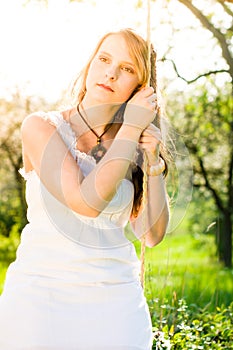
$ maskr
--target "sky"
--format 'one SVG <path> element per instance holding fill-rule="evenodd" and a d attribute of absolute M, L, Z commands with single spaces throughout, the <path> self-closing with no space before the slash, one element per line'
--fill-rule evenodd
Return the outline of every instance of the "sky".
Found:
<path fill-rule="evenodd" d="M 50 0 L 48 9 L 34 0 L 28 6 L 22 6 L 23 1 L 17 0 L 0 0 L 0 32 L 2 47 L 0 58 L 0 95 L 5 94 L 5 87 L 11 88 L 15 84 L 25 86 L 25 90 L 32 94 L 41 94 L 52 99 L 56 99 L 62 89 L 64 89 L 81 69 L 100 36 L 106 31 L 126 26 L 134 26 L 134 19 L 131 15 L 134 1 L 122 2 L 120 7 L 118 1 L 98 1 L 98 5 L 93 5 L 91 1 L 68 4 L 68 0 Z"/>
<path fill-rule="evenodd" d="M 53 102 L 60 97 L 61 91 L 66 89 L 81 69 L 95 46 L 98 39 L 107 31 L 128 27 L 136 29 L 139 34 L 146 38 L 147 28 L 147 1 L 142 1 L 143 6 L 137 10 L 135 6 L 138 0 L 97 0 L 86 0 L 82 2 L 70 2 L 66 0 L 49 0 L 47 7 L 35 0 L 29 3 L 25 0 L 0 0 L 0 35 L 1 43 L 0 66 L 0 97 L 10 95 L 15 87 L 19 87 L 28 95 L 40 95 Z M 164 0 L 156 0 L 151 7 L 151 40 L 158 52 L 158 57 L 162 57 L 171 46 L 172 57 L 177 63 L 181 73 L 191 79 L 200 66 L 202 70 L 209 68 L 209 55 L 211 47 L 210 34 L 202 29 L 200 25 L 186 9 L 182 6 L 177 7 L 177 1 L 171 2 L 171 8 L 172 16 L 175 26 L 179 29 L 179 33 L 175 36 L 171 33 L 171 27 L 167 25 L 168 15 L 163 8 Z M 167 65 L 161 69 L 161 74 L 174 76 L 171 66 Z M 184 85 L 183 81 L 176 82 L 176 87 L 182 89 Z M 202 56 L 197 55 L 197 46 L 202 49 Z M 212 54 L 218 56 L 217 48 L 212 48 Z M 186 29 L 190 24 L 195 30 Z M 220 67 L 223 62 L 219 62 Z"/>

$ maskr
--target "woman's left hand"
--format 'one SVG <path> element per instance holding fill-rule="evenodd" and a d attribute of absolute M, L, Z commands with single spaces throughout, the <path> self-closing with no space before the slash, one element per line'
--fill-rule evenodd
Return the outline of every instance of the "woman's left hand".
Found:
<path fill-rule="evenodd" d="M 149 165 L 154 165 L 159 162 L 159 152 L 160 154 L 159 147 L 162 140 L 162 137 L 160 129 L 153 124 L 151 124 L 142 132 L 139 142 L 141 150 L 142 149 L 146 152 L 148 159 Z"/>

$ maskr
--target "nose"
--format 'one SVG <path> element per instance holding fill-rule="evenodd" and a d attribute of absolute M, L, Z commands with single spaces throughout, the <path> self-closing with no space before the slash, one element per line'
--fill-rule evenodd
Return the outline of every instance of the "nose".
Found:
<path fill-rule="evenodd" d="M 111 66 L 110 65 L 106 71 L 106 76 L 109 80 L 114 81 L 117 79 L 118 75 L 118 70 L 116 66 L 112 65 Z"/>

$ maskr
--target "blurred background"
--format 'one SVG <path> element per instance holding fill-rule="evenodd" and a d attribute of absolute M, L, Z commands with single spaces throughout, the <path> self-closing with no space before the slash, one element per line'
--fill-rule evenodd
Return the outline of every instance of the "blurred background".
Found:
<path fill-rule="evenodd" d="M 176 147 L 174 168 L 167 180 L 171 204 L 171 222 L 165 240 L 154 248 L 146 250 L 146 274 L 145 293 L 150 307 L 155 333 L 155 349 L 233 349 L 233 281 L 232 258 L 233 198 L 233 96 L 232 92 L 233 70 L 233 1 L 215 0 L 128 0 L 0 0 L 0 158 L 0 293 L 3 287 L 6 269 L 15 258 L 15 252 L 20 240 L 20 233 L 26 222 L 25 183 L 18 171 L 22 164 L 20 134 L 20 124 L 29 113 L 40 110 L 49 111 L 70 104 L 69 91 L 72 83 L 90 55 L 98 40 L 105 32 L 127 27 L 134 29 L 146 39 L 147 27 L 148 2 L 150 6 L 151 41 L 157 52 L 158 64 L 157 68 L 159 88 L 164 105 L 171 135 Z M 140 244 L 135 242 L 136 248 L 140 256 Z M 130 230 L 127 226 L 127 235 Z"/>

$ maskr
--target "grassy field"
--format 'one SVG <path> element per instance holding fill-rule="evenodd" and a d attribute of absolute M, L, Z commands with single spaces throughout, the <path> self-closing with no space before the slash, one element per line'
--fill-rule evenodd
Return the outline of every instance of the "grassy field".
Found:
<path fill-rule="evenodd" d="M 214 240 L 211 236 L 193 237 L 187 234 L 176 232 L 166 237 L 157 247 L 147 250 L 146 259 L 147 272 L 146 279 L 146 291 L 148 295 L 154 299 L 159 298 L 163 303 L 167 300 L 180 299 L 184 298 L 188 304 L 194 304 L 202 308 L 207 307 L 211 310 L 216 308 L 216 306 L 229 305 L 233 298 L 233 275 L 232 271 L 225 269 L 218 263 L 216 258 L 213 253 Z"/>
<path fill-rule="evenodd" d="M 146 265 L 145 294 L 147 298 L 154 328 L 159 336 L 155 340 L 154 349 L 175 349 L 179 350 L 202 349 L 206 350 L 221 349 L 233 349 L 232 339 L 233 333 L 233 314 L 232 310 L 233 302 L 233 270 L 223 268 L 218 262 L 215 253 L 214 237 L 207 235 L 192 236 L 180 227 L 174 233 L 168 234 L 158 246 L 146 250 Z M 137 245 L 138 254 L 140 254 L 140 245 Z M 171 345 L 166 345 L 169 340 Z"/>

